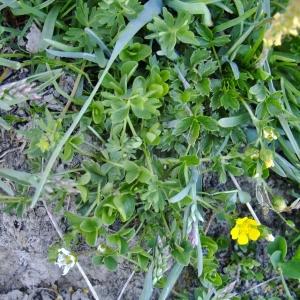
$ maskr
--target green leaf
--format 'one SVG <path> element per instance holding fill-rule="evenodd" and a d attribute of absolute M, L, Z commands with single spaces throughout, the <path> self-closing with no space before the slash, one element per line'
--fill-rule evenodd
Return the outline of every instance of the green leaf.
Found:
<path fill-rule="evenodd" d="M 190 130 L 189 134 L 189 138 L 188 140 L 190 145 L 194 145 L 198 138 L 199 138 L 200 130 L 200 126 L 199 122 L 196 121 L 198 120 L 193 120 Z"/>
<path fill-rule="evenodd" d="M 10 196 L 14 196 L 14 192 L 9 185 L 5 183 L 0 179 L 0 189 L 2 189 L 6 194 Z"/>
<path fill-rule="evenodd" d="M 283 236 L 278 236 L 273 242 L 269 244 L 267 250 L 269 255 L 272 255 L 274 252 L 279 251 L 281 252 L 281 261 L 283 261 L 287 253 L 287 244 L 285 238 L 281 237 Z"/>
<path fill-rule="evenodd" d="M 188 241 L 184 241 L 179 245 L 181 246 L 175 245 L 175 246 L 172 252 L 172 256 L 174 257 L 177 262 L 185 266 L 187 266 L 188 265 L 190 261 L 191 255 L 193 249 L 191 245 Z"/>
<path fill-rule="evenodd" d="M 143 288 L 142 292 L 139 298 L 139 300 L 150 300 L 153 292 L 153 271 L 154 265 L 152 262 L 149 268 L 145 277 Z"/>
<path fill-rule="evenodd" d="M 92 218 L 87 218 L 89 219 L 85 219 L 80 225 L 80 229 L 85 232 L 93 232 L 98 230 L 100 226 L 99 220 Z"/>
<path fill-rule="evenodd" d="M 104 120 L 104 116 L 105 116 L 104 112 L 104 108 L 103 104 L 99 101 L 97 101 L 92 104 L 92 114 L 93 122 L 96 124 L 101 124 Z"/>
<path fill-rule="evenodd" d="M 230 90 L 224 92 L 220 99 L 221 105 L 226 109 L 238 110 L 240 106 L 238 99 L 238 96 L 236 92 L 232 90 Z"/>
<path fill-rule="evenodd" d="M 98 232 L 96 231 L 92 232 L 83 232 L 83 236 L 84 236 L 88 245 L 93 247 L 93 246 L 97 245 L 96 244 L 98 236 Z"/>
<path fill-rule="evenodd" d="M 295 279 L 300 279 L 300 261 L 298 260 L 290 260 L 290 261 L 280 264 L 280 269 L 281 267 L 284 276 L 288 278 Z"/>
<path fill-rule="evenodd" d="M 88 199 L 88 189 L 84 186 L 79 186 L 81 185 L 77 186 L 78 191 L 80 192 L 81 198 L 84 204 L 85 203 L 86 203 Z"/>
<path fill-rule="evenodd" d="M 123 222 L 127 221 L 133 214 L 135 210 L 135 200 L 134 196 L 127 194 L 125 195 L 116 196 L 113 200 L 113 202 L 116 208 L 120 214 L 121 218 Z"/>
<path fill-rule="evenodd" d="M 79 228 L 81 223 L 85 220 L 85 218 L 77 215 L 70 212 L 65 212 L 65 216 L 66 216 L 69 222 L 72 226 L 77 227 Z"/>
<path fill-rule="evenodd" d="M 187 155 L 189 156 L 184 156 L 180 158 L 180 161 L 184 163 L 185 164 L 187 165 L 185 166 L 195 166 L 199 165 L 199 158 L 195 155 Z"/>
<path fill-rule="evenodd" d="M 108 257 L 104 257 L 103 261 L 105 266 L 111 271 L 115 271 L 117 268 L 118 264 L 114 256 L 106 256 Z"/>
<path fill-rule="evenodd" d="M 123 61 L 135 61 L 137 62 L 143 60 L 151 54 L 152 50 L 150 46 L 138 43 L 133 43 L 125 48 L 120 54 L 120 59 Z"/>
<path fill-rule="evenodd" d="M 173 288 L 175 284 L 182 272 L 184 267 L 185 266 L 179 263 L 176 263 L 172 268 L 172 269 L 168 276 L 167 280 L 161 293 L 159 297 L 159 300 L 166 300 Z"/>
<path fill-rule="evenodd" d="M 4 119 L 0 117 L 0 126 L 4 128 L 5 130 L 9 130 L 11 127 Z M 1 106 L 1 102 L 0 104 Z"/>
<path fill-rule="evenodd" d="M 124 166 L 126 171 L 126 175 L 125 179 L 128 184 L 130 184 L 136 180 L 139 177 L 140 173 L 140 169 L 138 165 L 130 161 L 128 161 L 124 163 Z"/>
<path fill-rule="evenodd" d="M 261 102 L 265 100 L 267 96 L 267 92 L 265 87 L 264 87 L 263 83 L 259 82 L 258 83 L 251 87 L 249 91 L 250 94 L 253 95 L 254 95 L 258 102 Z"/>
<path fill-rule="evenodd" d="M 217 122 L 214 118 L 207 116 L 198 116 L 197 118 L 199 122 L 206 130 L 211 131 L 217 131 L 219 127 Z"/>
<path fill-rule="evenodd" d="M 168 0 L 166 1 L 167 5 L 176 10 L 179 12 L 184 11 L 190 14 L 199 14 L 204 15 L 204 23 L 207 27 L 212 25 L 211 15 L 209 9 L 208 9 L 206 4 L 197 2 L 191 2 L 176 0 Z"/>
<path fill-rule="evenodd" d="M 37 186 L 38 182 L 38 178 L 37 176 L 26 172 L 18 171 L 6 168 L 0 168 L 0 176 L 1 176 L 8 179 L 13 181 L 24 185 L 28 185 L 33 187 Z"/>
<path fill-rule="evenodd" d="M 198 82 L 197 86 L 197 90 L 198 90 L 201 96 L 208 96 L 210 94 L 211 88 L 211 83 L 209 79 L 207 78 L 203 78 L 202 80 Z"/>
<path fill-rule="evenodd" d="M 46 39 L 50 39 L 51 41 L 53 34 L 55 25 L 57 17 L 61 7 L 60 5 L 56 5 L 51 9 L 47 15 L 43 28 L 41 37 L 41 41 L 39 47 L 39 51 L 42 51 L 46 49 L 47 45 L 47 43 L 43 40 Z"/>
<path fill-rule="evenodd" d="M 218 122 L 219 126 L 223 127 L 224 128 L 228 128 L 246 124 L 249 119 L 249 115 L 246 113 L 244 114 L 243 114 L 231 117 L 223 118 L 221 118 Z"/>
<path fill-rule="evenodd" d="M 238 192 L 238 196 L 241 203 L 249 203 L 251 201 L 251 197 L 250 194 L 244 191 L 239 190 Z"/>
<path fill-rule="evenodd" d="M 220 32 L 232 27 L 233 27 L 240 24 L 243 21 L 248 18 L 252 15 L 257 11 L 257 7 L 253 7 L 247 11 L 242 15 L 238 17 L 233 19 L 226 22 L 223 22 L 219 25 L 215 26 L 214 31 L 216 32 Z"/>

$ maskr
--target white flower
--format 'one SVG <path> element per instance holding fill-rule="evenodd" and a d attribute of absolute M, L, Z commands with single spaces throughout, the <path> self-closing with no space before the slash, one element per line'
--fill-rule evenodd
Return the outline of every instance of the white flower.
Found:
<path fill-rule="evenodd" d="M 267 241 L 272 242 L 275 240 L 274 236 L 271 234 L 267 234 L 265 238 L 266 238 Z"/>
<path fill-rule="evenodd" d="M 58 255 L 57 260 L 55 264 L 59 266 L 60 268 L 64 268 L 63 273 L 62 275 L 66 275 L 72 267 L 76 264 L 76 260 L 75 256 L 71 255 L 71 253 L 67 250 L 63 248 L 62 248 L 58 250 Z"/>

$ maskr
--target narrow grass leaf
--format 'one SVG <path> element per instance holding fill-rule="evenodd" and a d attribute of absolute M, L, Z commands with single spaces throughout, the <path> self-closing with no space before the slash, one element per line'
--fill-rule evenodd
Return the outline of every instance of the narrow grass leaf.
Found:
<path fill-rule="evenodd" d="M 203 270 L 203 252 L 201 243 L 201 239 L 199 235 L 199 240 L 197 244 L 197 268 L 198 276 L 199 278 L 202 274 Z M 197 235 L 199 231 L 198 225 L 198 221 L 196 221 L 196 231 Z"/>
<path fill-rule="evenodd" d="M 191 188 L 191 184 L 188 185 L 178 193 L 174 196 L 169 199 L 169 202 L 172 203 L 176 203 L 184 199 L 188 194 Z"/>
<path fill-rule="evenodd" d="M 150 300 L 153 292 L 153 270 L 154 266 L 153 262 L 152 262 L 147 272 L 144 283 L 142 292 L 139 298 L 139 300 Z"/>
<path fill-rule="evenodd" d="M 81 50 L 81 47 L 75 47 L 61 43 L 61 42 L 56 41 L 46 38 L 45 37 L 44 41 L 46 44 L 51 46 L 62 51 L 71 52 L 77 52 Z"/>
<path fill-rule="evenodd" d="M 52 39 L 53 34 L 56 21 L 58 14 L 60 10 L 60 6 L 58 4 L 51 9 L 46 18 L 45 23 L 44 23 L 41 37 L 41 41 L 39 46 L 39 50 L 42 51 L 47 47 L 47 43 L 43 40 L 46 39 Z"/>
<path fill-rule="evenodd" d="M 164 287 L 160 295 L 159 300 L 166 300 L 172 290 L 182 271 L 184 267 L 184 265 L 177 263 L 173 266 L 173 267 L 168 277 Z"/>
<path fill-rule="evenodd" d="M 0 127 L 4 128 L 5 130 L 9 130 L 11 127 L 4 119 L 0 117 Z M 1 108 L 1 104 L 0 106 Z"/>
<path fill-rule="evenodd" d="M 240 18 L 243 14 L 244 16 L 244 8 L 243 4 L 241 0 L 234 0 L 235 5 L 239 16 Z M 240 35 L 242 34 L 244 26 L 244 22 L 242 20 L 240 23 Z"/>
<path fill-rule="evenodd" d="M 0 66 L 2 66 L 7 67 L 11 69 L 18 70 L 21 68 L 21 63 L 19 62 L 13 61 L 8 59 L 2 58 L 0 56 Z"/>
<path fill-rule="evenodd" d="M 77 126 L 81 119 L 84 114 L 88 108 L 101 85 L 104 78 L 108 72 L 113 63 L 119 54 L 138 31 L 147 23 L 152 20 L 152 18 L 160 13 L 162 6 L 162 0 L 149 0 L 144 6 L 143 11 L 139 14 L 137 18 L 129 22 L 125 29 L 120 35 L 117 41 L 111 56 L 108 62 L 106 67 L 90 95 L 82 107 L 80 111 L 69 128 L 59 142 L 56 147 L 52 154 L 42 175 L 33 197 L 31 207 L 34 207 L 39 198 L 42 191 L 53 166 L 61 151 L 63 147 Z"/>
<path fill-rule="evenodd" d="M 240 16 L 229 21 L 228 21 L 216 26 L 214 29 L 215 32 L 220 32 L 232 27 L 233 27 L 239 24 L 246 19 L 253 15 L 257 10 L 257 8 L 255 7 L 251 9 L 250 9 L 241 16 Z"/>
<path fill-rule="evenodd" d="M 58 57 L 71 58 L 78 59 L 82 59 L 90 61 L 95 63 L 99 63 L 97 61 L 97 56 L 94 54 L 83 52 L 77 52 L 61 51 L 49 49 L 46 49 L 47 52 L 52 55 Z"/>
<path fill-rule="evenodd" d="M 4 168 L 0 168 L 0 176 L 18 183 L 26 185 L 36 186 L 38 182 L 37 176 L 34 175 L 26 172 L 13 170 L 13 169 Z"/>
<path fill-rule="evenodd" d="M 295 153 L 300 160 L 300 149 L 298 144 L 294 137 L 294 136 L 291 130 L 287 121 L 283 116 L 279 116 L 278 118 L 282 127 L 286 134 L 290 142 L 292 147 L 295 152 Z"/>
<path fill-rule="evenodd" d="M 89 37 L 91 40 L 98 44 L 101 49 L 108 55 L 110 56 L 111 54 L 111 52 L 102 40 L 94 31 L 89 28 L 85 28 L 85 32 Z"/>
<path fill-rule="evenodd" d="M 0 179 L 0 189 L 2 189 L 6 194 L 10 196 L 14 196 L 14 192 L 13 191 L 9 185 L 5 183 Z"/>

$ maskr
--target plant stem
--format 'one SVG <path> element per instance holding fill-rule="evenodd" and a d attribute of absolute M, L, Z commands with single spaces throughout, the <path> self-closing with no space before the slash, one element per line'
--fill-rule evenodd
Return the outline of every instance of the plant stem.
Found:
<path fill-rule="evenodd" d="M 258 224 L 262 224 L 261 223 L 255 212 L 252 207 L 250 203 L 246 203 L 246 205 L 252 216 L 256 221 Z M 229 172 L 230 177 L 237 189 L 241 191 L 242 190 L 239 184 L 234 176 L 230 173 Z"/>
<path fill-rule="evenodd" d="M 89 289 L 93 296 L 95 300 L 100 300 L 96 292 L 88 278 L 86 274 L 79 263 L 78 261 L 76 264 L 76 266 L 86 282 L 89 288 Z M 44 200 L 42 200 L 43 204 L 45 208 L 49 218 L 52 224 L 60 238 L 63 240 L 63 234 L 59 226 L 53 216 Z"/>
<path fill-rule="evenodd" d="M 289 300 L 293 300 L 294 298 L 290 293 L 289 289 L 286 282 L 282 272 L 282 270 L 283 269 L 279 268 L 280 276 L 282 283 L 286 293 Z"/>
<path fill-rule="evenodd" d="M 131 133 L 135 136 L 138 136 L 131 121 L 130 117 L 128 115 L 127 120 L 127 121 L 131 131 L 133 132 Z"/>
<path fill-rule="evenodd" d="M 117 300 L 121 300 L 126 289 L 129 283 L 134 275 L 136 271 L 135 269 L 130 275 L 124 285 L 117 299 Z"/>

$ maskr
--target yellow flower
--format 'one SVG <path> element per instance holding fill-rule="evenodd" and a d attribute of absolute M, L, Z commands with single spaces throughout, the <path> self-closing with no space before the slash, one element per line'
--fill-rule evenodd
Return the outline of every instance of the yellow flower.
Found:
<path fill-rule="evenodd" d="M 37 145 L 43 153 L 49 150 L 50 146 L 48 139 L 46 137 L 42 137 L 39 141 L 39 143 Z"/>
<path fill-rule="evenodd" d="M 269 159 L 264 162 L 266 167 L 266 168 L 270 168 L 275 166 L 273 159 Z"/>
<path fill-rule="evenodd" d="M 230 232 L 233 240 L 237 240 L 238 245 L 244 245 L 248 244 L 249 240 L 256 241 L 260 236 L 260 232 L 258 229 L 259 224 L 253 219 L 252 218 L 244 217 L 245 218 L 240 218 L 236 219 L 236 223 L 235 225 Z"/>

